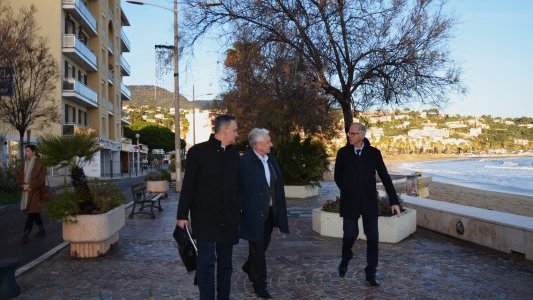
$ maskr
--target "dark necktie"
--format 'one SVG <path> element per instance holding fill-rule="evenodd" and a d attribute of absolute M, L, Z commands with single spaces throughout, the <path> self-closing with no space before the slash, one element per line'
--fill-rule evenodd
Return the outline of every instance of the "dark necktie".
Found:
<path fill-rule="evenodd" d="M 356 149 L 355 152 L 356 150 L 356 155 L 359 156 L 360 156 L 361 150 L 362 149 Z"/>

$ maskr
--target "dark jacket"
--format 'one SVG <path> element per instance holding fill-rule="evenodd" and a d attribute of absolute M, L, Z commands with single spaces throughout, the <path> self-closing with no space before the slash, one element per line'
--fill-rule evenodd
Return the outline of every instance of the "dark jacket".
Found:
<path fill-rule="evenodd" d="M 365 144 L 360 156 L 356 156 L 353 145 L 347 145 L 338 150 L 336 160 L 334 178 L 336 183 L 340 190 L 340 216 L 343 217 L 355 218 L 362 214 L 370 216 L 378 216 L 378 208 L 376 182 L 376 170 L 379 175 L 389 197 L 390 205 L 398 204 L 397 196 L 391 179 L 388 173 L 380 152 L 377 148 L 371 146 L 369 141 L 365 138 L 363 143 Z"/>
<path fill-rule="evenodd" d="M 240 236 L 243 239 L 256 242 L 262 242 L 263 239 L 265 223 L 268 216 L 265 213 L 265 194 L 269 192 L 267 188 L 265 174 L 263 164 L 251 148 L 241 157 L 240 164 L 240 196 L 244 205 L 242 213 Z M 284 233 L 289 233 L 288 225 L 286 201 L 284 190 L 284 184 L 280 168 L 274 156 L 269 153 L 268 162 L 274 172 L 273 179 L 275 180 L 270 185 L 274 184 L 275 190 L 273 209 L 275 213 L 274 218 L 274 226 Z"/>
<path fill-rule="evenodd" d="M 200 241 L 207 241 L 229 243 L 237 243 L 240 218 L 240 213 L 242 206 L 237 194 L 238 190 L 239 155 L 231 145 L 223 149 L 219 140 L 215 139 L 212 134 L 209 140 L 191 147 L 187 155 L 187 165 L 182 185 L 177 215 L 177 219 L 187 219 L 190 211 L 192 232 L 193 236 Z"/>
<path fill-rule="evenodd" d="M 37 158 L 33 167 L 32 172 L 30 179 L 29 185 L 30 189 L 28 201 L 29 200 L 28 209 L 22 212 L 29 213 L 39 213 L 45 205 L 44 201 L 41 199 L 40 194 L 45 185 L 47 169 L 41 163 Z M 17 166 L 16 181 L 18 185 L 20 190 L 22 191 L 24 183 L 24 159 L 23 162 Z"/>

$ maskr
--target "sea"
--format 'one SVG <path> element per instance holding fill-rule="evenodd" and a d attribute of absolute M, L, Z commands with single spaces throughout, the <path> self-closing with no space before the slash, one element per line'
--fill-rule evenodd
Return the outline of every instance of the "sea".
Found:
<path fill-rule="evenodd" d="M 401 173 L 406 174 L 416 172 L 420 172 L 424 175 L 431 175 L 435 181 L 479 189 L 501 192 L 523 195 L 533 197 L 533 157 L 511 157 L 507 158 L 475 158 L 444 160 L 427 161 L 423 162 L 405 162 L 395 165 L 395 169 Z"/>

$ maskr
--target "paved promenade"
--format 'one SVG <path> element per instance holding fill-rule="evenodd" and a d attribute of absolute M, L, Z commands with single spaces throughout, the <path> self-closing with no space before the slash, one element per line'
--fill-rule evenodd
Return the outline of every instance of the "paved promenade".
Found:
<path fill-rule="evenodd" d="M 333 183 L 325 182 L 320 197 L 310 200 L 290 200 L 288 204 L 289 209 L 290 235 L 283 235 L 275 231 L 271 247 L 267 253 L 268 275 L 268 288 L 275 299 L 514 299 L 531 299 L 533 292 L 533 263 L 519 256 L 512 256 L 477 246 L 419 228 L 415 234 L 398 244 L 380 244 L 380 265 L 378 269 L 378 279 L 383 283 L 379 289 L 364 286 L 365 241 L 358 241 L 354 247 L 354 258 L 351 262 L 346 277 L 341 279 L 337 275 L 340 251 L 340 239 L 321 237 L 311 230 L 311 209 L 320 206 L 326 199 L 333 198 L 337 191 Z M 76 260 L 69 258 L 67 247 L 40 265 L 16 278 L 23 291 L 19 299 L 198 299 L 198 290 L 192 283 L 194 274 L 187 274 L 178 257 L 177 248 L 172 238 L 177 205 L 177 194 L 171 193 L 169 199 L 163 201 L 164 210 L 155 220 L 139 215 L 133 220 L 127 219 L 118 243 L 106 257 L 88 260 Z M 242 241 L 234 248 L 234 272 L 232 284 L 232 299 L 255 299 L 252 286 L 240 268 L 247 254 L 247 244 Z"/>

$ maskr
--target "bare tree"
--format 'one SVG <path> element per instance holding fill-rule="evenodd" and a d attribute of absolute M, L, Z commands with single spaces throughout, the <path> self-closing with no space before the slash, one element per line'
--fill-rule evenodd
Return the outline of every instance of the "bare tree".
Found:
<path fill-rule="evenodd" d="M 34 6 L 21 9 L 16 15 L 10 6 L 4 6 L 0 1 L 0 66 L 11 68 L 14 74 L 13 87 L 13 94 L 9 96 L 2 96 L 0 103 L 0 118 L 5 122 L 18 131 L 20 138 L 20 148 L 19 157 L 22 158 L 23 141 L 24 133 L 33 126 L 44 125 L 58 118 L 57 108 L 54 104 L 51 94 L 55 89 L 57 73 L 57 63 L 49 52 L 45 39 L 38 35 L 38 28 L 35 22 L 34 17 L 36 10 Z"/>
<path fill-rule="evenodd" d="M 239 116 L 239 130 L 244 137 L 253 127 L 266 127 L 271 131 L 276 142 L 280 142 L 289 139 L 291 133 L 298 132 L 315 135 L 331 135 L 334 130 L 334 122 L 328 99 L 313 82 L 310 82 L 304 60 L 296 55 L 293 50 L 279 44 L 274 60 L 263 56 L 261 46 L 256 43 L 237 41 L 232 49 L 228 50 L 225 62 L 228 73 L 227 80 L 230 90 L 222 95 L 222 104 L 229 113 Z"/>
<path fill-rule="evenodd" d="M 191 8 L 187 18 L 188 42 L 192 44 L 201 36 L 214 26 L 218 31 L 226 29 L 226 34 L 233 38 L 245 31 L 248 40 L 266 44 L 281 43 L 295 50 L 312 67 L 314 80 L 326 94 L 331 95 L 342 109 L 346 131 L 352 122 L 354 111 L 360 111 L 379 104 L 402 104 L 413 101 L 438 105 L 447 101 L 447 91 L 465 92 L 460 79 L 460 70 L 451 58 L 446 46 L 455 23 L 453 18 L 443 12 L 444 0 L 350 0 L 279 0 L 259 1 L 221 0 L 215 5 L 206 4 L 206 0 L 184 0 Z"/>

